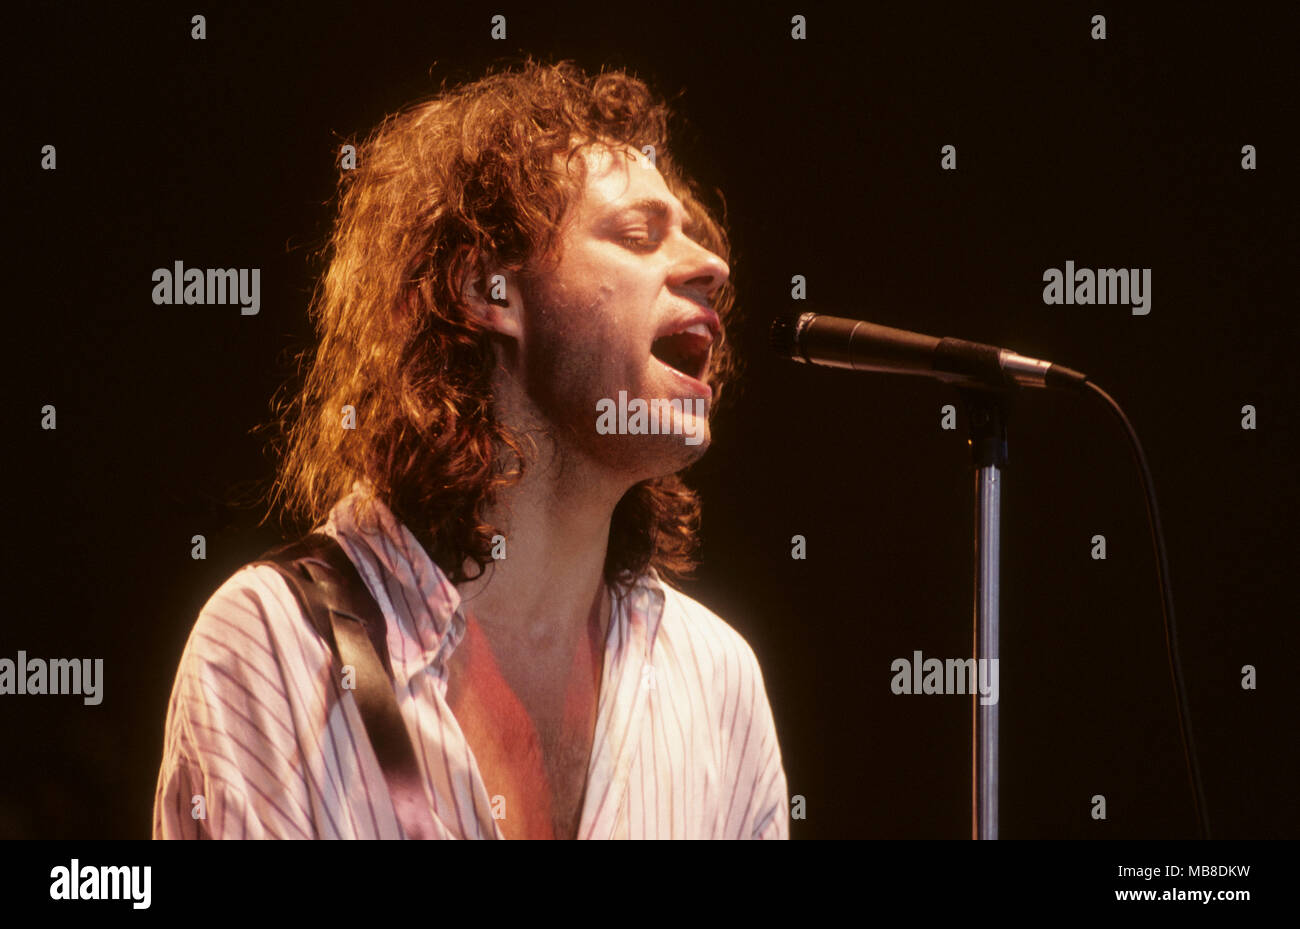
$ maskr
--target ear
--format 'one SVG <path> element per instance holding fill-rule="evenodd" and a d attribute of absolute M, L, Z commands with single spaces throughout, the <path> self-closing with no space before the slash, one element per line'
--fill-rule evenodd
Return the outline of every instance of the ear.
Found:
<path fill-rule="evenodd" d="M 522 303 L 515 275 L 489 264 L 483 266 L 471 265 L 465 274 L 462 287 L 467 307 L 471 315 L 487 328 L 518 341 L 522 338 Z"/>

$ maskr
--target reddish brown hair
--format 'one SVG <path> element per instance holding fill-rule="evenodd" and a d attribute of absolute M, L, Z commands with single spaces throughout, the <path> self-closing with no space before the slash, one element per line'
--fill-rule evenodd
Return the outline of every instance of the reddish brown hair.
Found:
<path fill-rule="evenodd" d="M 571 157 L 592 142 L 654 148 L 656 166 L 689 215 L 686 234 L 730 262 L 727 230 L 701 201 L 695 184 L 680 173 L 667 148 L 667 109 L 639 79 L 619 71 L 589 76 L 569 61 L 547 66 L 527 59 L 520 66 L 496 72 L 390 115 L 356 147 L 356 168 L 340 174 L 337 217 L 324 255 L 329 263 L 310 304 L 317 345 L 297 358 L 304 383 L 290 401 L 275 406 L 285 446 L 270 501 L 315 526 L 358 479 L 364 478 L 455 583 L 468 579 L 462 567 L 471 560 L 481 571 L 490 559 L 492 528 L 483 521 L 497 491 L 518 479 L 525 465 L 524 445 L 493 416 L 492 373 L 496 362 L 490 336 L 467 310 L 461 288 L 467 270 L 489 263 L 526 274 L 555 258 L 561 222 L 578 192 L 572 177 L 554 168 L 554 156 Z M 700 502 L 676 474 L 638 483 L 621 499 L 613 515 L 605 572 L 607 582 L 622 587 L 652 566 L 671 581 L 694 569 Z M 710 375 L 717 397 L 735 370 L 735 357 L 723 342 Z M 713 300 L 725 326 L 732 314 L 734 293 L 730 280 Z M 341 429 L 342 408 L 355 407 L 355 429 Z"/>

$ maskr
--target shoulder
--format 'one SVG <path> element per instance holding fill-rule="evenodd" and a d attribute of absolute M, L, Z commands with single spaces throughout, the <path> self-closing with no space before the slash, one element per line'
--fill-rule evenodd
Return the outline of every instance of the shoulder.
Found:
<path fill-rule="evenodd" d="M 704 697 L 704 717 L 718 751 L 720 787 L 728 798 L 723 834 L 740 838 L 788 838 L 788 816 L 782 813 L 786 784 L 776 725 L 760 665 L 751 646 L 733 626 L 708 607 L 681 591 L 658 581 L 664 596 L 664 610 L 654 652 L 679 666 L 687 686 Z"/>
<path fill-rule="evenodd" d="M 706 605 L 680 590 L 660 580 L 657 585 L 664 595 L 664 612 L 660 630 L 708 641 L 721 651 L 733 655 L 744 655 L 747 661 L 753 659 L 753 652 L 744 638 L 734 627 Z"/>
<path fill-rule="evenodd" d="M 249 564 L 240 568 L 213 593 L 200 610 L 187 650 L 201 650 L 204 639 L 217 639 L 228 645 L 249 644 L 274 645 L 288 638 L 298 638 L 305 621 L 301 609 L 287 582 L 277 569 L 268 564 Z"/>
<path fill-rule="evenodd" d="M 245 711 L 254 708 L 268 714 L 276 705 L 282 705 L 303 681 L 317 678 L 329 661 L 328 647 L 311 629 L 285 579 L 271 565 L 251 564 L 241 567 L 212 594 L 200 610 L 181 657 L 176 680 L 176 696 L 207 706 L 223 701 Z"/>
<path fill-rule="evenodd" d="M 193 829 L 187 808 L 193 796 L 202 794 L 209 806 L 208 833 L 224 836 L 227 820 L 250 835 L 309 837 L 314 834 L 298 734 L 319 729 L 312 720 L 324 698 L 329 646 L 302 633 L 308 626 L 285 580 L 269 565 L 244 565 L 216 589 L 200 610 L 179 662 L 165 726 L 164 755 L 155 801 L 156 833 L 190 835 Z"/>
<path fill-rule="evenodd" d="M 661 581 L 656 581 L 664 596 L 664 606 L 656 646 L 657 652 L 661 643 L 665 649 L 674 652 L 678 662 L 699 671 L 702 683 L 709 683 L 719 696 L 748 701 L 766 701 L 760 665 L 749 643 L 733 626 L 711 609 L 687 594 Z"/>

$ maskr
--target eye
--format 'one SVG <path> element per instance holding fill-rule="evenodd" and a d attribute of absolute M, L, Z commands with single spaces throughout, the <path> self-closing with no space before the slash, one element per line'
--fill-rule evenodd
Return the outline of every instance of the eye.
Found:
<path fill-rule="evenodd" d="M 644 236 L 624 236 L 619 239 L 622 244 L 634 250 L 643 251 L 649 251 L 654 249 L 658 244 L 657 240 Z"/>

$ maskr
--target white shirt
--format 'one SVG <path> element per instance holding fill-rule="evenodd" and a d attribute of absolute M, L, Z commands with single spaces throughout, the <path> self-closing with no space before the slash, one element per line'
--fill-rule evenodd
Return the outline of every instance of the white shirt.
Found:
<path fill-rule="evenodd" d="M 154 838 L 403 838 L 403 833 L 351 691 L 341 688 L 328 646 L 315 631 L 277 570 L 267 565 L 245 566 L 224 583 L 203 607 L 183 653 L 170 701 L 154 810 Z M 661 581 L 652 569 L 615 607 L 609 623 L 585 797 L 578 832 L 580 838 L 789 838 L 787 787 L 775 727 L 758 663 L 744 639 L 712 611 Z M 355 521 L 360 484 L 333 509 L 323 530 L 339 541 L 383 611 L 397 701 L 419 764 L 436 831 L 441 838 L 504 838 L 473 754 L 446 700 L 447 661 L 466 631 L 458 592 L 405 526 L 378 499 L 372 502 L 377 531 L 366 533 Z"/>

